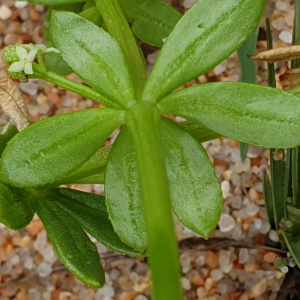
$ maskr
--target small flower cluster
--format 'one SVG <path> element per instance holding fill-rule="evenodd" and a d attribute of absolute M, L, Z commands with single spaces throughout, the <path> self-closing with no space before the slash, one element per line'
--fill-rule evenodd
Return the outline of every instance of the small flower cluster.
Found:
<path fill-rule="evenodd" d="M 44 45 L 37 45 L 33 46 L 32 44 L 26 45 L 15 45 L 11 45 L 3 49 L 2 58 L 3 62 L 9 66 L 8 71 L 9 75 L 16 79 L 18 79 L 21 81 L 27 81 L 27 75 L 33 74 L 32 63 L 40 49 L 43 53 L 53 52 L 60 53 L 60 51 L 54 48 L 48 48 Z"/>

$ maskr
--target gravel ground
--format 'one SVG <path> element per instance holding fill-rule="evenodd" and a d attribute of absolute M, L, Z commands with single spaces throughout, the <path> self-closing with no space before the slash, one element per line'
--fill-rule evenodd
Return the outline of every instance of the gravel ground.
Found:
<path fill-rule="evenodd" d="M 273 265 L 274 259 L 278 254 L 265 245 L 275 245 L 278 240 L 277 232 L 271 230 L 267 219 L 262 188 L 262 177 L 264 172 L 269 172 L 269 150 L 250 146 L 245 162 L 241 162 L 239 152 L 239 142 L 224 138 L 203 143 L 213 164 L 222 188 L 224 199 L 224 209 L 218 226 L 211 235 L 211 239 L 206 241 L 176 221 L 176 225 L 181 252 L 180 261 L 182 268 L 182 284 L 188 300 L 220 300 L 275 299 L 287 269 L 276 270 Z M 73 299 L 94 300 L 150 300 L 150 288 L 149 275 L 146 261 L 141 258 L 132 258 L 113 253 L 108 249 L 95 241 L 105 265 L 106 283 L 102 289 L 97 290 L 87 287 L 75 278 L 60 262 L 39 219 L 35 217 L 31 224 L 23 230 L 17 232 L 0 225 L 0 300 L 8 299 L 29 300 L 68 300 Z M 42 6 L 7 0 L 0 0 L 0 50 L 10 44 L 23 43 L 43 44 L 42 26 L 46 8 Z M 99 104 L 40 80 L 32 80 L 28 83 L 19 85 L 33 119 L 37 121 L 41 118 L 98 106 Z M 294 6 L 293 1 L 269 1 L 262 21 L 257 50 L 261 51 L 267 49 L 264 31 L 264 18 L 269 16 L 273 32 L 274 47 L 283 47 L 291 44 L 292 38 L 293 12 Z M 240 70 L 237 53 L 233 53 L 230 57 L 210 71 L 189 84 L 219 81 L 240 81 Z M 71 188 L 103 194 L 104 185 L 73 185 Z M 260 63 L 258 69 L 257 84 L 266 85 L 266 64 Z M 153 48 L 147 59 L 149 73 L 159 52 Z M 277 63 L 277 77 L 287 70 L 287 63 Z M 185 0 L 181 3 L 187 10 L 196 0 Z M 0 60 L 0 76 L 6 76 L 6 67 Z M 115 132 L 107 143 L 112 143 L 118 132 Z M 80 82 L 78 76 L 70 75 L 70 79 Z M 2 119 L 8 120 L 7 116 L 0 112 Z M 183 119 L 175 118 L 179 123 Z M 282 88 L 278 81 L 277 87 Z"/>

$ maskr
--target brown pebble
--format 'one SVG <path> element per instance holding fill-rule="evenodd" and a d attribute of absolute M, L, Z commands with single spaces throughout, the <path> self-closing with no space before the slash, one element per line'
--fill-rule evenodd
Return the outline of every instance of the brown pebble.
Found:
<path fill-rule="evenodd" d="M 139 293 L 144 293 L 144 292 L 148 287 L 149 289 L 149 283 L 145 282 L 141 282 L 143 283 L 138 284 L 140 283 L 135 283 L 133 288 L 134 290 L 135 291 Z"/>
<path fill-rule="evenodd" d="M 32 118 L 33 122 L 37 122 L 41 119 L 42 115 L 39 113 L 37 114 L 32 116 Z"/>
<path fill-rule="evenodd" d="M 34 220 L 36 221 L 32 221 L 26 228 L 27 231 L 32 237 L 37 235 L 44 227 L 44 226 L 40 220 Z"/>
<path fill-rule="evenodd" d="M 205 254 L 205 264 L 212 269 L 213 269 L 217 268 L 219 263 L 218 261 L 218 257 L 214 252 L 210 251 L 206 251 Z"/>
<path fill-rule="evenodd" d="M 203 287 L 199 287 L 196 292 L 199 300 L 205 299 L 208 293 L 208 291 Z"/>
<path fill-rule="evenodd" d="M 209 291 L 212 287 L 213 286 L 213 282 L 214 282 L 212 278 L 210 277 L 206 279 L 204 285 L 205 289 Z"/>
<path fill-rule="evenodd" d="M 71 300 L 72 298 L 72 294 L 69 292 L 63 291 L 65 292 L 62 292 L 59 294 L 59 298 L 57 299 L 62 300 Z"/>
<path fill-rule="evenodd" d="M 258 297 L 265 293 L 265 292 L 267 289 L 267 280 L 266 278 L 262 278 L 258 283 L 251 287 L 251 292 L 253 297 Z"/>
<path fill-rule="evenodd" d="M 265 254 L 263 258 L 264 260 L 265 261 L 269 263 L 273 263 L 276 257 L 278 257 L 278 254 L 272 251 L 270 251 L 266 253 Z"/>
<path fill-rule="evenodd" d="M 20 241 L 19 245 L 21 246 L 19 247 L 27 247 L 32 243 L 32 239 L 28 236 L 24 236 Z"/>
<path fill-rule="evenodd" d="M 235 293 L 230 293 L 230 300 L 238 300 L 239 298 L 242 294 L 242 292 L 233 292 Z"/>
<path fill-rule="evenodd" d="M 58 106 L 62 105 L 62 100 L 60 96 L 56 93 L 51 92 L 50 94 L 49 92 L 48 96 L 47 94 L 49 101 Z"/>
<path fill-rule="evenodd" d="M 193 276 L 191 281 L 192 283 L 193 284 L 197 286 L 202 286 L 204 285 L 204 281 L 197 271 L 193 270 Z"/>
<path fill-rule="evenodd" d="M 39 21 L 41 17 L 39 13 L 40 12 L 38 12 L 34 9 L 30 9 L 29 16 L 32 21 Z"/>
<path fill-rule="evenodd" d="M 258 263 L 247 263 L 244 265 L 244 269 L 248 272 L 253 272 L 259 270 L 260 270 L 260 264 Z"/>
<path fill-rule="evenodd" d="M 129 291 L 125 291 L 121 293 L 119 297 L 119 300 L 134 300 L 139 294 L 135 292 Z"/>

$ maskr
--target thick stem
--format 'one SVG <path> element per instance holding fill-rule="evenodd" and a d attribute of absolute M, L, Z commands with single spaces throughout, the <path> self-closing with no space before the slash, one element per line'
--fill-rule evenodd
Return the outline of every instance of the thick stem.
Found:
<path fill-rule="evenodd" d="M 88 98 L 104 105 L 109 108 L 122 109 L 119 105 L 101 95 L 101 94 L 82 84 L 79 84 L 68 79 L 53 72 L 48 71 L 44 68 L 34 63 L 33 68 L 34 73 L 32 78 L 37 78 L 42 79 L 55 84 L 61 87 L 78 94 L 84 97 Z"/>
<path fill-rule="evenodd" d="M 180 281 L 180 270 L 178 260 L 178 255 L 176 237 L 174 227 L 168 182 L 160 132 L 160 115 L 156 107 L 151 107 L 149 103 L 139 102 L 133 110 L 133 113 L 128 118 L 127 124 L 132 134 L 137 155 L 138 169 L 140 177 L 141 188 L 149 249 L 149 255 L 153 286 L 154 300 L 182 300 L 182 293 Z"/>

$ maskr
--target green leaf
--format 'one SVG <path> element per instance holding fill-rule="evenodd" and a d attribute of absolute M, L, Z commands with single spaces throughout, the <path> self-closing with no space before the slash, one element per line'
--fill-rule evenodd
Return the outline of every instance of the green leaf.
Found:
<path fill-rule="evenodd" d="M 61 50 L 63 58 L 79 77 L 94 89 L 108 98 L 124 106 L 126 106 L 133 102 L 135 98 L 135 94 L 130 73 L 129 72 L 126 59 L 118 43 L 106 32 L 92 23 L 81 17 L 73 13 L 67 12 L 57 12 L 52 14 L 51 21 L 51 27 L 50 31 L 52 44 L 57 48 Z"/>
<path fill-rule="evenodd" d="M 255 54 L 256 50 L 257 38 L 258 38 L 259 26 L 252 31 L 252 32 L 248 38 L 238 50 L 238 54 L 241 67 L 242 82 L 255 84 L 256 83 L 257 71 L 257 67 L 256 62 L 250 59 L 247 55 L 250 55 Z M 241 159 L 244 163 L 248 150 L 248 144 L 242 143 L 240 145 L 240 153 Z"/>
<path fill-rule="evenodd" d="M 112 131 L 123 123 L 124 112 L 107 109 L 90 109 L 53 117 L 40 121 L 21 132 L 11 140 L 3 153 L 0 165 L 1 172 L 0 177 L 2 182 L 19 187 L 30 187 L 50 184 L 55 182 L 58 184 L 64 177 L 77 169 L 91 157 L 102 145 L 112 132 Z"/>
<path fill-rule="evenodd" d="M 300 144 L 300 99 L 283 91 L 267 87 L 253 85 L 241 83 L 228 82 L 226 83 L 220 83 L 204 84 L 192 87 L 173 93 L 166 97 L 158 104 L 162 114 L 173 114 L 201 124 L 206 127 L 224 136 L 247 143 L 268 148 L 291 148 Z"/>
<path fill-rule="evenodd" d="M 170 187 L 171 198 L 174 211 L 180 221 L 187 227 L 198 233 L 207 239 L 210 232 L 216 225 L 220 218 L 223 207 L 223 199 L 221 189 L 215 174 L 214 169 L 206 152 L 202 146 L 179 126 L 171 120 L 162 118 L 162 134 L 163 146 L 166 159 L 166 164 Z"/>
<path fill-rule="evenodd" d="M 100 13 L 96 7 L 94 6 L 83 11 L 79 14 L 80 16 L 95 24 L 96 26 L 101 27 L 102 27 L 103 22 L 104 23 Z"/>
<path fill-rule="evenodd" d="M 56 252 L 60 259 L 73 274 L 84 283 L 92 287 L 97 288 L 101 287 L 105 281 L 104 271 L 101 265 L 99 255 L 95 244 L 91 242 L 91 241 L 81 227 L 74 218 L 62 209 L 55 203 L 43 196 L 39 195 L 38 198 L 38 206 L 37 213 L 44 225 L 48 234 L 49 238 L 53 245 Z"/>
<path fill-rule="evenodd" d="M 23 228 L 28 225 L 31 221 L 35 213 L 36 205 L 35 200 L 31 194 L 24 189 L 20 189 L 8 186 L 0 182 L 0 222 L 10 228 L 14 230 L 19 230 Z"/>
<path fill-rule="evenodd" d="M 69 214 L 79 223 L 82 228 L 96 238 L 98 242 L 102 243 L 110 249 L 120 253 L 132 256 L 140 256 L 143 255 L 122 242 L 114 230 L 108 216 L 104 197 L 99 195 L 92 194 L 69 189 L 56 189 L 51 191 L 48 195 L 54 202 Z"/>
<path fill-rule="evenodd" d="M 71 4 L 84 2 L 87 0 L 29 0 L 28 2 L 36 4 L 45 5 L 52 5 L 50 6 L 56 5 L 60 5 Z M 22 0 L 20 1 L 24 1 L 26 0 Z"/>
<path fill-rule="evenodd" d="M 263 179 L 263 190 L 264 194 L 266 211 L 268 216 L 268 219 L 272 229 L 275 230 L 276 230 L 275 215 L 273 197 L 272 190 L 270 181 L 268 176 L 266 172 L 264 172 Z"/>
<path fill-rule="evenodd" d="M 60 75 L 65 76 L 71 74 L 73 71 L 69 66 L 62 58 L 60 54 L 54 52 L 50 52 L 46 54 L 45 61 L 46 70 L 54 72 Z"/>
<path fill-rule="evenodd" d="M 169 5 L 159 0 L 121 0 L 120 3 L 122 9 L 128 21 L 131 25 L 131 28 L 136 37 L 145 42 L 153 46 L 162 47 L 163 43 L 163 39 L 167 38 L 174 27 L 179 20 L 180 20 L 181 16 L 176 10 Z"/>
<path fill-rule="evenodd" d="M 145 228 L 145 224 L 138 171 L 134 148 L 130 133 L 127 127 L 125 126 L 118 135 L 113 145 L 108 159 L 105 177 L 105 193 L 108 213 L 114 228 L 122 241 L 138 251 L 143 252 L 147 246 L 147 240 Z"/>
<path fill-rule="evenodd" d="M 84 184 L 104 184 L 105 182 L 105 173 L 104 171 L 100 173 L 99 173 L 86 177 L 77 180 L 71 183 Z"/>
<path fill-rule="evenodd" d="M 107 161 L 111 147 L 112 146 L 108 146 L 101 148 L 84 164 L 74 172 L 65 177 L 61 183 L 62 184 L 69 184 L 79 182 L 77 181 L 97 174 L 101 174 L 105 172 Z"/>
<path fill-rule="evenodd" d="M 200 143 L 201 143 L 215 139 L 221 138 L 222 136 L 215 132 L 197 123 L 189 121 L 179 123 L 179 125 L 186 131 L 195 139 Z"/>
<path fill-rule="evenodd" d="M 216 1 L 198 0 L 195 4 L 181 19 L 177 24 L 165 43 L 147 82 L 144 92 L 144 99 L 151 102 L 155 102 L 181 85 L 200 76 L 214 67 L 226 58 L 238 48 L 246 39 L 258 23 L 260 19 L 265 6 L 265 0 L 228 0 Z"/>
<path fill-rule="evenodd" d="M 290 234 L 283 232 L 283 236 L 289 251 L 290 252 L 298 267 L 300 267 L 300 242 L 299 237 L 295 237 L 290 235 Z"/>
<path fill-rule="evenodd" d="M 18 131 L 15 125 L 11 123 L 0 120 L 0 159 L 2 155 L 2 154 L 6 147 L 8 142 L 18 133 Z"/>

